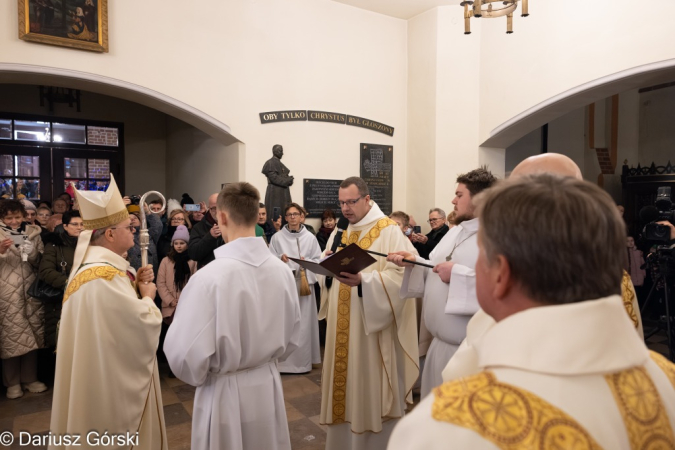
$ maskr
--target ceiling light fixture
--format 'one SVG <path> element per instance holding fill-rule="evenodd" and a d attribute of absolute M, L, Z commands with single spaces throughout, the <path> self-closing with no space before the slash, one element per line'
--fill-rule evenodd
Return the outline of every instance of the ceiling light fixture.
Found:
<path fill-rule="evenodd" d="M 465 34 L 471 34 L 470 25 L 470 20 L 472 17 L 477 18 L 485 17 L 486 18 L 491 18 L 507 16 L 507 34 L 513 34 L 513 14 L 517 7 L 518 2 L 522 1 L 522 10 L 521 17 L 525 17 L 529 16 L 528 7 L 528 0 L 466 0 L 460 3 L 464 8 Z M 468 7 L 472 4 L 472 8 Z"/>

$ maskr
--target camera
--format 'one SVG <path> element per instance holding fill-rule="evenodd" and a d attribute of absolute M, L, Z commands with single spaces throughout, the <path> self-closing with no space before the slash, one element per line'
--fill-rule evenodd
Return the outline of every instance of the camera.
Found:
<path fill-rule="evenodd" d="M 640 216 L 643 222 L 647 222 L 644 228 L 644 239 L 651 241 L 666 242 L 670 241 L 670 226 L 655 223 L 661 221 L 668 221 L 675 224 L 675 212 L 671 198 L 671 187 L 658 187 L 657 194 L 654 206 L 647 206 L 641 209 Z"/>
<path fill-rule="evenodd" d="M 139 195 L 130 195 L 129 198 L 131 202 L 132 205 L 138 205 L 140 204 L 141 196 Z"/>

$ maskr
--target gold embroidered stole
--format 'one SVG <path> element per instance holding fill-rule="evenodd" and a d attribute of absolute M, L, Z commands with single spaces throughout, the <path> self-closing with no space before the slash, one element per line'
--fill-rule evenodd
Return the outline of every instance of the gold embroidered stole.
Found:
<path fill-rule="evenodd" d="M 332 424 L 345 423 L 348 357 L 350 326 L 351 294 L 352 288 L 340 282 L 339 287 L 337 311 L 335 347 L 333 377 L 332 414 Z M 347 245 L 355 243 L 362 249 L 368 249 L 379 236 L 382 230 L 388 226 L 398 225 L 389 218 L 382 218 L 359 240 L 361 232 L 357 231 L 342 234 L 342 244 Z"/>
<path fill-rule="evenodd" d="M 644 367 L 636 367 L 627 370 L 604 376 L 609 385 L 621 414 L 630 441 L 631 449 L 675 449 L 675 440 L 668 416 L 657 389 Z M 652 353 L 652 359 L 659 364 Z"/>
<path fill-rule="evenodd" d="M 101 278 L 110 281 L 116 276 L 129 277 L 126 273 L 114 267 L 105 265 L 107 266 L 99 266 L 86 269 L 77 274 L 73 280 L 68 285 L 64 296 L 63 303 L 67 301 L 69 297 L 79 290 L 83 285 L 93 280 Z"/>
<path fill-rule="evenodd" d="M 432 417 L 437 420 L 451 423 L 475 431 L 501 449 L 568 449 L 583 450 L 587 449 L 600 450 L 601 448 L 586 430 L 571 417 L 561 410 L 529 392 L 514 386 L 499 382 L 491 372 L 487 371 L 469 377 L 445 383 L 434 389 L 435 400 L 432 407 Z"/>
<path fill-rule="evenodd" d="M 623 277 L 621 283 L 621 288 L 622 296 L 624 307 L 626 311 L 634 325 L 636 329 L 639 327 L 639 322 L 637 314 L 634 308 L 633 303 L 635 296 L 630 276 L 624 269 L 623 273 Z"/>
<path fill-rule="evenodd" d="M 563 411 L 524 389 L 498 381 L 489 370 L 476 375 L 446 383 L 434 389 L 435 399 L 432 408 L 432 416 L 435 420 L 448 422 L 475 431 L 501 449 L 514 450 L 523 448 L 548 450 L 563 448 L 572 448 L 580 450 L 601 448 L 581 424 Z M 668 416 L 657 390 L 644 367 L 636 367 L 605 376 L 622 417 L 632 449 L 675 449 L 675 440 Z M 675 366 L 660 355 L 652 353 L 652 358 L 667 375 L 675 388 Z"/>

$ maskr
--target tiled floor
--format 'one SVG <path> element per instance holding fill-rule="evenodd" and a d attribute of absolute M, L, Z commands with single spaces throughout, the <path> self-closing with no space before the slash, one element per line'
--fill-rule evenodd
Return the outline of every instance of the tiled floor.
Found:
<path fill-rule="evenodd" d="M 293 450 L 321 450 L 325 449 L 326 427 L 319 424 L 321 393 L 320 387 L 321 369 L 317 367 L 308 374 L 300 375 L 282 375 L 285 401 L 292 446 Z M 166 366 L 160 366 L 162 392 L 164 404 L 164 411 L 170 450 L 190 450 L 191 426 L 191 418 L 195 388 L 175 378 L 167 378 Z M 10 431 L 17 435 L 21 431 L 26 431 L 32 434 L 47 432 L 49 428 L 52 390 L 39 394 L 27 393 L 23 398 L 16 400 L 6 400 L 5 388 L 0 388 L 0 432 Z M 663 332 L 650 337 L 647 341 L 649 348 L 667 355 L 668 350 Z M 16 439 L 11 449 L 42 449 L 47 447 L 35 446 L 20 446 Z"/>

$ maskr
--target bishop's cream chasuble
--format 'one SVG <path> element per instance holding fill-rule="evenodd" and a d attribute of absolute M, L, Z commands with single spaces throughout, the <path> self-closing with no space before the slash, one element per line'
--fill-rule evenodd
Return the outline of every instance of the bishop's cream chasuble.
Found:
<path fill-rule="evenodd" d="M 421 397 L 428 395 L 432 388 L 442 383 L 442 371 L 466 336 L 467 323 L 479 308 L 476 295 L 475 282 L 475 264 L 478 256 L 477 235 L 479 223 L 477 218 L 465 221 L 451 229 L 431 252 L 429 262 L 417 256 L 416 261 L 434 265 L 450 260 L 454 262 L 450 283 L 443 282 L 438 274 L 433 273 L 431 269 L 420 266 L 406 267 L 400 293 L 401 297 L 423 297 L 422 312 L 426 327 L 433 339 L 427 351 L 421 379 Z"/>
<path fill-rule="evenodd" d="M 478 364 L 478 355 L 476 350 L 475 343 L 481 340 L 484 334 L 497 322 L 481 309 L 470 320 L 467 327 L 466 339 L 462 343 L 443 370 L 442 375 L 443 382 L 453 380 L 475 374 L 479 371 Z M 636 295 L 634 287 L 627 272 L 625 270 L 623 276 L 621 283 L 622 300 L 624 308 L 636 331 L 640 339 L 644 339 L 641 317 Z"/>
<path fill-rule="evenodd" d="M 566 305 L 535 307 L 510 316 L 490 328 L 478 344 L 480 373 L 445 383 L 433 390 L 394 430 L 388 449 L 539 449 L 610 450 L 675 449 L 675 366 L 660 355 L 650 352 L 636 334 L 619 295 Z"/>
<path fill-rule="evenodd" d="M 357 287 L 352 288 L 334 280 L 331 289 L 322 286 L 322 302 L 319 318 L 327 318 L 327 332 L 322 379 L 322 399 L 320 420 L 322 424 L 328 424 L 327 449 L 384 448 L 394 423 L 404 415 L 406 404 L 412 402 L 411 390 L 419 374 L 415 299 L 399 299 L 399 293 L 403 270 L 382 257 L 376 257 L 376 263 L 361 272 L 363 297 L 359 297 Z M 385 253 L 403 250 L 414 252 L 414 248 L 395 223 L 384 215 L 374 203 L 368 214 L 358 224 L 350 224 L 341 237 L 344 245 L 355 243 L 364 249 Z M 327 242 L 327 248 L 331 248 L 336 231 Z M 323 284 L 325 278 L 318 277 Z"/>
<path fill-rule="evenodd" d="M 91 431 L 109 435 L 138 434 L 137 442 L 133 449 L 168 449 L 164 422 L 162 400 L 156 357 L 162 319 L 161 313 L 150 297 L 139 298 L 128 273 L 135 275 L 128 262 L 118 255 L 102 247 L 90 246 L 86 251 L 82 266 L 74 274 L 65 291 L 58 338 L 56 370 L 50 430 L 56 439 L 65 434 L 81 436 L 80 446 L 67 446 L 51 445 L 49 449 L 74 448 L 86 448 L 86 435 Z M 129 446 L 113 446 L 105 448 L 129 448 Z"/>

